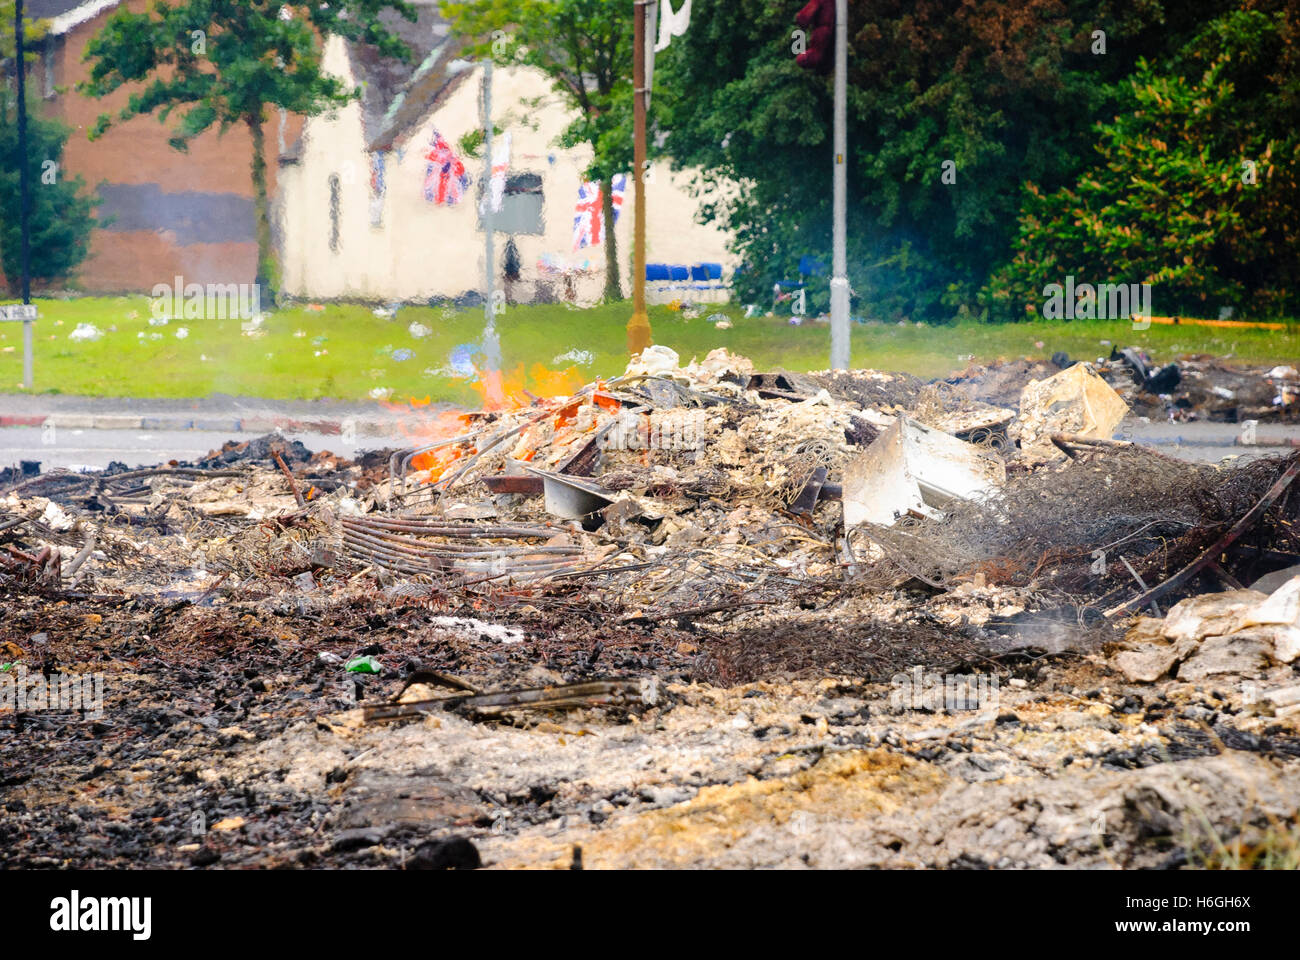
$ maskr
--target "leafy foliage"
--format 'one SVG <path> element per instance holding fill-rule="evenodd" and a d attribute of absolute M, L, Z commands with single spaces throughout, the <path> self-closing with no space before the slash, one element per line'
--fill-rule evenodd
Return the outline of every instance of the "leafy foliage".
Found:
<path fill-rule="evenodd" d="M 0 0 L 0 61 L 11 61 L 15 55 L 15 19 L 16 5 L 15 0 Z M 49 21 L 30 17 L 30 7 L 25 7 L 24 13 L 25 61 L 29 67 L 40 59 L 40 42 L 45 38 Z"/>
<path fill-rule="evenodd" d="M 29 103 L 27 122 L 27 152 L 20 155 L 16 119 L 16 94 L 0 85 L 0 189 L 0 262 L 12 295 L 18 295 L 21 276 L 20 168 L 26 165 L 29 197 L 29 256 L 31 277 L 39 284 L 65 280 L 88 255 L 90 233 L 96 223 L 93 213 L 96 198 L 82 192 L 86 183 L 79 177 L 64 179 L 61 170 L 63 150 L 70 132 L 64 125 L 42 117 Z"/>
<path fill-rule="evenodd" d="M 1206 16 L 1231 6 L 1222 0 L 1101 4 L 1072 0 L 975 0 L 957 5 L 936 0 L 851 0 L 850 9 L 849 96 L 849 264 L 858 309 L 871 316 L 939 320 L 977 310 L 977 293 L 991 271 L 1009 259 L 1023 182 L 1030 179 L 1050 191 L 1072 181 L 1089 157 L 1092 123 L 1115 108 L 1138 53 L 1178 49 Z M 791 35 L 798 2 L 738 1 L 695 5 L 690 31 L 666 53 L 656 86 L 668 103 L 668 150 L 680 165 L 703 167 L 706 182 L 729 179 L 742 187 L 703 212 L 734 232 L 737 247 L 750 270 L 739 281 L 741 295 L 764 304 L 774 281 L 793 278 L 801 254 L 830 262 L 831 81 L 796 67 Z M 829 301 L 828 280 L 811 281 L 812 305 L 823 308 Z M 1096 31 L 1104 31 L 1105 54 L 1096 53 Z M 946 160 L 956 181 L 943 182 Z"/>
<path fill-rule="evenodd" d="M 1123 110 L 1110 122 L 1097 125 L 1096 163 L 1073 184 L 1049 193 L 1028 183 L 1012 261 L 991 279 L 984 297 L 999 318 L 1025 318 L 1042 302 L 1041 288 L 1072 274 L 1082 282 L 1152 283 L 1155 312 L 1208 315 L 1227 305 L 1246 315 L 1277 316 L 1300 308 L 1300 137 L 1294 129 L 1297 101 L 1295 62 L 1295 25 L 1284 12 L 1238 11 L 1210 23 L 1164 71 L 1140 61 Z"/>
<path fill-rule="evenodd" d="M 405 44 L 382 25 L 376 16 L 389 6 L 413 22 L 415 7 L 402 0 L 336 0 L 332 3 L 298 6 L 276 0 L 192 0 L 174 5 L 156 1 L 148 12 L 136 14 L 123 7 L 87 45 L 86 58 L 93 66 L 83 92 L 100 97 L 127 83 L 148 81 L 142 90 L 132 94 L 116 120 L 157 112 L 164 122 L 175 109 L 183 110 L 171 142 L 178 149 L 215 124 L 223 131 L 235 123 L 264 119 L 265 106 L 272 105 L 300 115 L 314 115 L 349 102 L 357 92 L 346 89 L 340 79 L 321 72 L 320 36 L 331 34 L 374 45 L 383 55 L 407 59 L 410 54 Z M 114 121 L 107 113 L 99 118 L 91 137 L 102 134 Z"/>

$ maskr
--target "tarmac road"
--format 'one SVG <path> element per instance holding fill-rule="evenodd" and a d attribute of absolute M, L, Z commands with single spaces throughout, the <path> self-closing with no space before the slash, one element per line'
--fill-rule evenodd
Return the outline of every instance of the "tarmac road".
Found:
<path fill-rule="evenodd" d="M 221 447 L 228 440 L 248 441 L 258 434 L 186 430 L 166 431 L 59 429 L 50 437 L 39 427 L 8 427 L 0 430 L 0 467 L 15 465 L 21 460 L 39 460 L 42 472 L 58 468 L 83 469 L 102 469 L 113 461 L 122 461 L 132 468 L 155 465 L 172 459 L 194 461 Z M 405 445 L 400 438 L 360 437 L 352 444 L 345 444 L 340 436 L 306 432 L 292 435 L 313 451 L 327 450 L 351 458 L 360 450 Z"/>
<path fill-rule="evenodd" d="M 1177 424 L 1167 423 L 1147 423 L 1131 419 L 1123 422 L 1115 438 L 1152 446 L 1163 453 L 1191 461 L 1216 462 L 1227 457 L 1250 459 L 1260 456 L 1287 454 L 1296 447 L 1277 445 L 1286 442 L 1300 446 L 1300 424 L 1259 424 L 1255 429 L 1255 446 L 1247 446 L 1236 443 L 1243 431 L 1241 424 L 1198 422 Z"/>
<path fill-rule="evenodd" d="M 59 468 L 102 469 L 115 459 L 133 467 L 154 465 L 172 459 L 193 461 L 220 447 L 227 439 L 250 440 L 258 434 L 187 430 L 146 431 L 60 428 L 48 435 L 39 427 L 7 427 L 0 430 L 0 467 L 15 465 L 21 460 L 39 460 L 43 471 Z M 1147 424 L 1132 420 L 1124 422 L 1116 438 L 1131 440 L 1187 460 L 1214 462 L 1229 456 L 1246 457 L 1286 454 L 1291 448 L 1280 446 L 1242 446 L 1234 443 L 1241 433 L 1240 425 L 1219 423 Z M 312 451 L 326 450 L 352 458 L 359 450 L 406 446 L 408 442 L 395 430 L 393 437 L 361 436 L 348 445 L 340 435 L 306 432 L 286 434 L 301 441 Z M 1255 433 L 1260 444 L 1291 440 L 1300 445 L 1300 425 L 1260 424 Z"/>

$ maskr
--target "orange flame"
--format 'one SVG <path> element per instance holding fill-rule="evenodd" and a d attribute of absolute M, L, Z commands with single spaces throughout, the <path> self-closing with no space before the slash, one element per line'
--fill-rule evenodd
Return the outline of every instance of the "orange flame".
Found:
<path fill-rule="evenodd" d="M 575 366 L 562 371 L 549 369 L 539 362 L 532 367 L 526 380 L 522 363 L 508 374 L 497 371 L 484 371 L 469 385 L 482 397 L 482 412 L 501 412 L 527 407 L 541 400 L 570 397 L 584 385 L 584 378 Z M 421 399 L 409 398 L 406 404 L 382 403 L 387 409 L 404 414 L 419 413 L 419 417 L 404 417 L 399 421 L 403 434 L 416 446 L 435 443 L 472 432 L 473 415 L 465 412 L 445 411 L 433 414 L 423 408 L 431 405 L 431 396 Z M 439 447 L 416 455 L 411 462 L 412 470 L 426 472 L 428 481 L 438 480 L 458 461 L 475 453 L 477 449 L 469 442 Z M 525 384 L 531 380 L 531 391 Z"/>
<path fill-rule="evenodd" d="M 539 363 L 534 363 L 526 379 L 522 363 L 508 374 L 501 371 L 483 371 L 479 380 L 469 384 L 482 398 L 484 412 L 509 410 L 531 405 L 536 400 L 570 396 L 584 385 L 583 375 L 574 367 L 563 370 L 552 370 Z M 531 381 L 531 389 L 526 385 Z"/>
<path fill-rule="evenodd" d="M 385 408 L 400 414 L 415 414 L 418 410 L 419 416 L 405 416 L 397 422 L 403 434 L 416 447 L 454 438 L 470 432 L 471 415 L 462 411 L 446 411 L 431 413 L 422 409 L 430 405 L 431 397 L 421 399 L 409 398 L 407 404 L 381 403 Z M 428 471 L 428 480 L 436 480 L 457 460 L 473 453 L 464 443 L 440 447 L 418 454 L 411 460 L 411 468 L 416 471 Z"/>

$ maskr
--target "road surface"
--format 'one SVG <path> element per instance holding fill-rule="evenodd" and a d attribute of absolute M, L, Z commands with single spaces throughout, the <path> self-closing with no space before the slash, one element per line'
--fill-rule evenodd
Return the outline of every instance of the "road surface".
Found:
<path fill-rule="evenodd" d="M 256 438 L 253 433 L 221 433 L 191 430 L 154 432 L 129 430 L 61 429 L 50 435 L 38 427 L 12 427 L 0 429 L 0 467 L 16 465 L 21 460 L 40 460 L 42 473 L 58 468 L 79 469 L 102 469 L 113 461 L 120 461 L 132 468 L 155 465 L 172 459 L 194 461 L 221 447 L 228 440 L 246 441 Z M 360 450 L 406 445 L 401 438 L 359 437 L 351 444 L 344 443 L 341 436 L 316 433 L 291 434 L 312 451 L 326 450 L 351 458 Z"/>
<path fill-rule="evenodd" d="M 43 472 L 58 468 L 101 469 L 116 459 L 132 467 L 154 465 L 172 459 L 194 461 L 217 449 L 228 439 L 243 441 L 255 438 L 253 433 L 225 433 L 190 430 L 160 431 L 81 429 L 58 429 L 51 434 L 39 427 L 11 427 L 0 429 L 0 467 L 16 465 L 20 460 L 39 460 Z M 1230 456 L 1247 458 L 1288 453 L 1291 448 L 1265 445 L 1250 447 L 1233 443 L 1241 433 L 1240 425 L 1212 423 L 1169 424 L 1146 424 L 1131 419 L 1123 424 L 1116 438 L 1131 440 L 1187 460 L 1213 463 Z M 397 431 L 391 436 L 359 436 L 349 445 L 341 436 L 309 432 L 285 434 L 301 441 L 312 451 L 328 450 L 350 458 L 360 450 L 407 446 L 410 442 Z M 1260 424 L 1255 433 L 1261 445 L 1289 439 L 1300 445 L 1300 425 Z"/>

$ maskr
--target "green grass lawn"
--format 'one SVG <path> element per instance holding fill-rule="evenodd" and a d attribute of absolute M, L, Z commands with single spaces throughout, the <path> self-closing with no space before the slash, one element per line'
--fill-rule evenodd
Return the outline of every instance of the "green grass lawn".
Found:
<path fill-rule="evenodd" d="M 480 342 L 483 325 L 482 309 L 403 307 L 394 320 L 377 317 L 364 305 L 327 305 L 320 311 L 301 304 L 269 314 L 262 336 L 246 336 L 237 320 L 171 320 L 164 326 L 150 326 L 149 298 L 141 296 L 38 301 L 42 317 L 36 324 L 35 391 L 96 396 L 197 397 L 217 392 L 277 399 L 339 398 L 358 401 L 387 388 L 395 401 L 411 397 L 477 404 L 477 396 L 464 380 L 447 375 L 454 348 Z M 1074 357 L 1091 358 L 1110 352 L 1100 341 L 1140 346 L 1161 362 L 1195 351 L 1230 356 L 1242 362 L 1293 363 L 1300 359 L 1300 333 L 1156 325 L 1136 332 L 1128 322 L 1079 321 L 1007 325 L 967 324 L 952 326 L 853 325 L 853 366 L 905 371 L 934 378 L 965 367 L 968 355 L 979 361 L 1022 356 L 1045 357 L 1060 349 Z M 497 320 L 506 368 L 524 367 L 526 386 L 534 386 L 533 364 L 562 369 L 576 364 L 559 358 L 573 351 L 590 353 L 591 363 L 576 365 L 584 380 L 621 373 L 625 365 L 625 327 L 630 305 L 616 304 L 580 310 L 562 305 L 512 306 Z M 830 334 L 826 324 L 788 325 L 786 317 L 743 319 L 736 307 L 704 305 L 694 320 L 661 306 L 650 309 L 655 341 L 677 350 L 684 362 L 720 346 L 751 357 L 759 369 L 782 367 L 798 372 L 826 368 Z M 22 354 L 21 323 L 0 323 L 0 393 L 21 391 Z M 93 324 L 104 333 L 99 340 L 79 342 L 68 337 L 82 323 Z M 705 317 L 725 312 L 734 326 L 718 331 Z M 407 328 L 416 321 L 433 331 L 420 339 Z"/>

